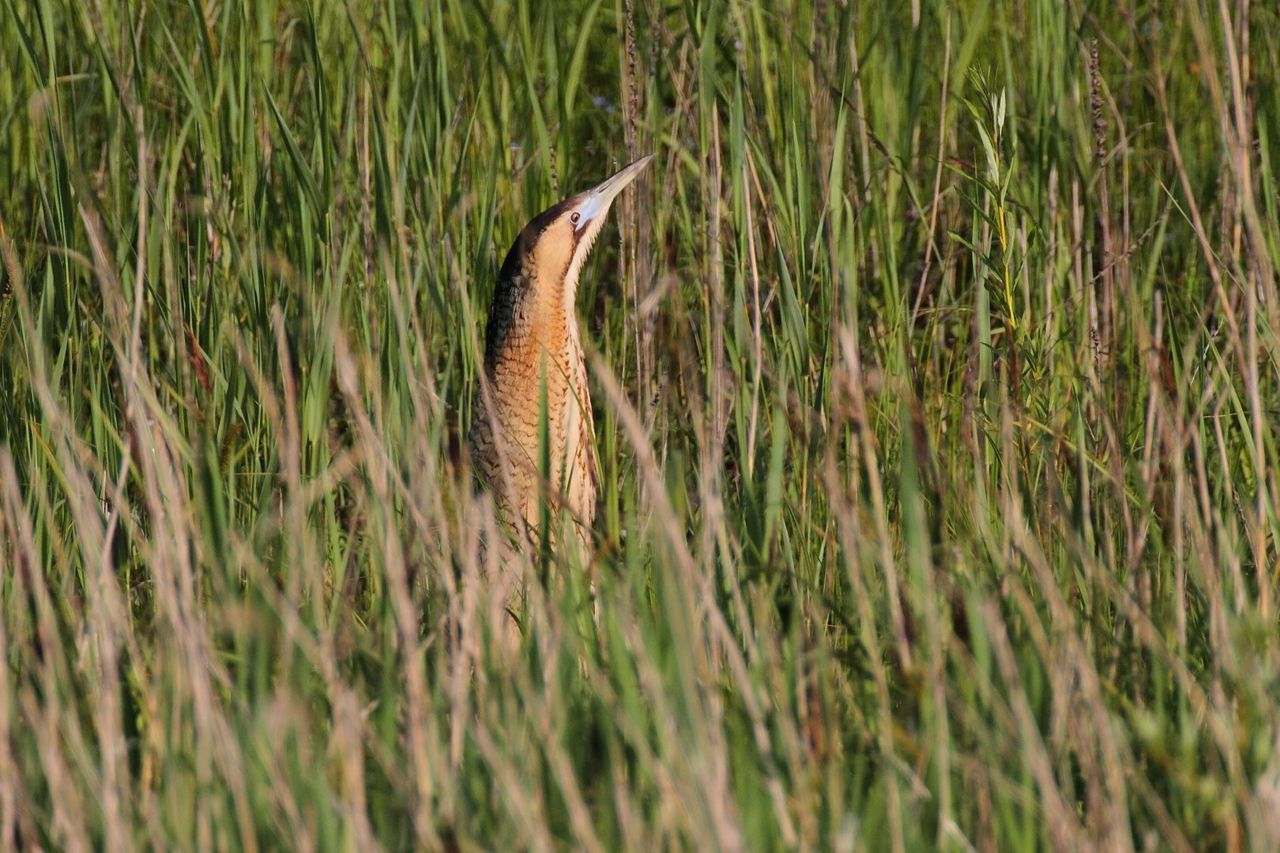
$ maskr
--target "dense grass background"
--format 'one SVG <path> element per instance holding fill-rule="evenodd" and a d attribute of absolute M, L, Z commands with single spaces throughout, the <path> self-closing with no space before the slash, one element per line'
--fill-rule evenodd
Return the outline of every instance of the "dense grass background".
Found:
<path fill-rule="evenodd" d="M 0 30 L 0 846 L 274 848 L 1069 848 L 1275 849 L 1280 843 L 1280 446 L 1280 302 L 1276 164 L 1280 131 L 1280 11 L 1258 0 L 1020 0 L 1016 2 L 664 0 L 184 3 L 5 0 Z M 492 278 L 513 236 L 536 211 L 648 151 L 658 159 L 622 200 L 584 276 L 579 309 L 590 341 L 604 501 L 594 554 L 480 563 L 476 545 L 494 521 L 467 468 L 465 436 Z M 520 584 L 518 649 L 503 608 Z"/>

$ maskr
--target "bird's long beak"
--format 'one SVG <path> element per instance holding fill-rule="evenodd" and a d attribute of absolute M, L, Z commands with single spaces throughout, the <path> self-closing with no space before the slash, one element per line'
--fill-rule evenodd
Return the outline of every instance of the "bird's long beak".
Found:
<path fill-rule="evenodd" d="M 606 215 L 614 198 L 637 177 L 640 172 L 653 160 L 655 155 L 649 154 L 631 163 L 587 193 L 585 199 L 577 209 L 580 216 L 577 226 L 579 231 L 592 221 Z"/>

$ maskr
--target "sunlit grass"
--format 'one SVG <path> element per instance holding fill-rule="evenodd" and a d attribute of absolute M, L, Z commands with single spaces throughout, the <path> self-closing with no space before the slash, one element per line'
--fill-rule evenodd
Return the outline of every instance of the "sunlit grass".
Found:
<path fill-rule="evenodd" d="M 1280 127 L 1280 19 L 1268 3 L 807 3 L 622 1 L 442 3 L 10 3 L 0 11 L 0 802 L 3 847 L 320 848 L 1272 848 L 1280 845 L 1280 479 L 1276 478 L 1280 236 L 1274 159 Z M 465 443 L 492 279 L 510 242 L 532 214 L 650 151 L 656 162 L 619 202 L 584 274 L 579 299 L 595 403 L 602 500 L 593 552 L 501 559 L 491 504 L 474 490 Z"/>

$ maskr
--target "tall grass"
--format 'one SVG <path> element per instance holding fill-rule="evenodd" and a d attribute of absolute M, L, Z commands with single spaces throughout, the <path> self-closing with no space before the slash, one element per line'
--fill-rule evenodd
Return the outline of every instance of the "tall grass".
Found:
<path fill-rule="evenodd" d="M 1280 135 L 1280 12 L 1256 0 L 778 3 L 738 0 L 143 3 L 9 0 L 0 12 L 0 837 L 3 847 L 392 848 L 1276 848 L 1280 841 L 1280 481 L 1276 471 L 1280 338 L 1276 162 Z M 502 253 L 533 213 L 649 151 L 658 159 L 623 200 L 584 274 L 580 300 L 596 405 L 603 506 L 591 556 L 548 553 L 499 563 L 491 502 L 474 491 L 465 445 L 485 311 Z"/>

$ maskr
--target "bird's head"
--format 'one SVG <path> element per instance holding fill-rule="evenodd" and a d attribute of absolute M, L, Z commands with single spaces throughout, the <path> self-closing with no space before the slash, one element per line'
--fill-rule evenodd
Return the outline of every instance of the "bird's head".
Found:
<path fill-rule="evenodd" d="M 546 284 L 563 284 L 567 301 L 571 303 L 576 293 L 577 279 L 586 258 L 605 221 L 613 201 L 653 159 L 653 155 L 648 155 L 631 163 L 595 187 L 570 197 L 547 209 L 536 217 L 526 226 L 513 246 L 504 264 L 500 280 L 514 275 Z"/>

